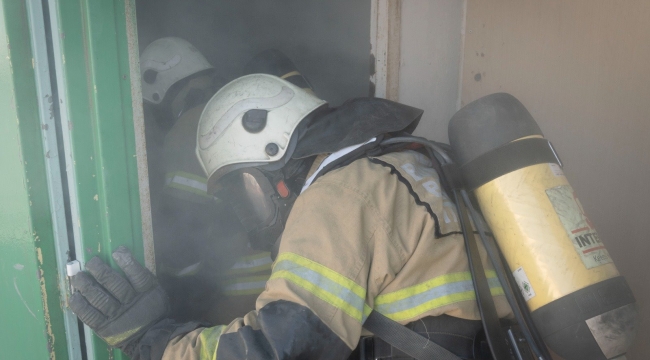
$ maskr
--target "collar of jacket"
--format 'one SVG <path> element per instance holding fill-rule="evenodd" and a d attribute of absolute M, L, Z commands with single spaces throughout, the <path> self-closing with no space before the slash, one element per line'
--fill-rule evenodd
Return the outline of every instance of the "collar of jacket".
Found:
<path fill-rule="evenodd" d="M 412 133 L 420 121 L 423 110 L 380 98 L 358 98 L 347 101 L 337 108 L 330 109 L 313 120 L 309 124 L 300 139 L 292 156 L 294 158 L 301 158 L 324 153 L 333 153 L 349 146 L 366 142 L 371 139 L 380 135 L 401 132 Z"/>

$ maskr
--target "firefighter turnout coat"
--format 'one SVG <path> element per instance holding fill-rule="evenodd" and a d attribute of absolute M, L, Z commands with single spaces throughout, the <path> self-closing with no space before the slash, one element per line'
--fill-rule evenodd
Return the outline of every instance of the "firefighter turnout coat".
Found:
<path fill-rule="evenodd" d="M 474 320 L 480 319 L 462 236 L 455 206 L 442 188 L 438 175 L 429 159 L 418 152 L 408 150 L 357 160 L 348 165 L 325 174 L 312 183 L 297 199 L 289 217 L 281 241 L 279 253 L 273 264 L 271 277 L 256 302 L 256 309 L 227 324 L 211 327 L 201 327 L 171 340 L 165 350 L 163 359 L 303 359 L 345 359 L 358 344 L 364 321 L 372 309 L 404 325 L 424 317 L 446 314 L 455 317 Z M 486 267 L 486 272 L 500 317 L 510 317 L 510 311 L 493 269 Z M 488 263 L 484 249 L 480 247 L 483 264 Z"/>

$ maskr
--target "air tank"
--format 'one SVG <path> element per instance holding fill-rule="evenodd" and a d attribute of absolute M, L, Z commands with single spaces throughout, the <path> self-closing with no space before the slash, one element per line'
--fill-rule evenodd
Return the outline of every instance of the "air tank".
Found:
<path fill-rule="evenodd" d="M 635 337 L 637 322 L 637 311 L 634 296 L 626 281 L 619 273 L 606 248 L 575 194 L 564 173 L 560 159 L 549 141 L 545 139 L 537 123 L 520 101 L 505 92 L 483 97 L 465 106 L 452 117 L 449 124 L 449 139 L 467 189 L 473 191 L 482 212 L 498 244 L 506 259 L 531 313 L 534 322 L 548 347 L 566 360 L 599 360 L 614 359 L 626 353 Z"/>

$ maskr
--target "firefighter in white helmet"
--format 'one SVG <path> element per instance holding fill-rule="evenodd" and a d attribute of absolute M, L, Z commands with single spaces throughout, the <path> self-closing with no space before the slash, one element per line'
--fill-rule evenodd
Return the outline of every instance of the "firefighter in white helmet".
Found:
<path fill-rule="evenodd" d="M 207 189 L 230 204 L 250 236 L 257 244 L 280 244 L 270 280 L 257 299 L 256 309 L 224 325 L 176 324 L 166 318 L 165 301 L 153 277 L 133 261 L 126 249 L 119 249 L 113 256 L 129 278 L 133 287 L 141 289 L 133 299 L 115 292 L 124 299 L 115 310 L 98 300 L 97 292 L 81 287 L 71 300 L 73 311 L 105 340 L 139 359 L 345 359 L 358 346 L 367 317 L 377 313 L 418 331 L 427 341 L 425 347 L 441 344 L 449 359 L 479 359 L 473 343 L 481 324 L 456 210 L 441 184 L 434 161 L 416 150 L 377 147 L 382 137 L 412 132 L 423 111 L 382 99 L 354 99 L 333 110 L 324 101 L 286 81 L 273 76 L 256 74 L 242 77 L 224 86 L 208 103 L 202 113 L 196 139 L 196 153 L 208 178 Z M 493 270 L 485 268 L 499 317 L 510 316 L 510 310 Z M 373 359 L 405 358 L 403 354 L 377 339 L 363 351 L 374 351 Z M 94 277 L 109 292 L 121 280 Z M 98 260 L 86 267 L 93 276 L 106 266 Z M 146 305 L 148 311 L 128 318 Z M 482 263 L 487 264 L 485 252 L 481 247 Z"/>
<path fill-rule="evenodd" d="M 151 174 L 157 177 L 159 186 L 152 189 L 152 198 L 159 261 L 158 275 L 171 297 L 174 315 L 181 319 L 200 319 L 212 322 L 228 321 L 253 309 L 256 297 L 263 291 L 270 272 L 272 263 L 268 249 L 249 246 L 249 242 L 229 208 L 207 192 L 207 178 L 195 155 L 195 138 L 200 115 L 207 101 L 225 83 L 201 53 L 187 41 L 179 38 L 162 38 L 151 43 L 141 54 L 142 91 L 145 102 L 154 109 L 157 126 L 166 132 L 162 146 L 162 172 Z M 278 50 L 267 50 L 257 55 L 244 67 L 244 72 L 264 72 L 282 77 L 311 92 L 309 85 L 289 59 Z"/>
<path fill-rule="evenodd" d="M 239 256 L 244 256 L 246 240 L 238 239 L 244 235 L 227 218 L 228 212 L 205 192 L 205 175 L 192 153 L 193 147 L 188 140 L 196 130 L 196 125 L 204 105 L 225 82 L 204 56 L 189 41 L 176 37 L 166 37 L 155 40 L 146 47 L 140 57 L 141 86 L 145 110 L 152 210 L 156 240 L 158 276 L 170 295 L 174 315 L 181 319 L 204 319 L 211 305 L 223 298 L 223 277 Z"/>

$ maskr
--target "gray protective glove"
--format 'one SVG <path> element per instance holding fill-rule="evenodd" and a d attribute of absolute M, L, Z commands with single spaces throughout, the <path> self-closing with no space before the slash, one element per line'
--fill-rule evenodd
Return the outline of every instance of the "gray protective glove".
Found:
<path fill-rule="evenodd" d="M 124 272 L 126 279 L 96 256 L 86 263 L 86 272 L 81 272 L 72 277 L 71 281 L 73 286 L 76 290 L 69 300 L 69 306 L 77 316 L 111 346 L 119 348 L 132 358 L 137 351 L 138 343 L 145 333 L 156 324 L 167 317 L 169 312 L 169 303 L 167 295 L 157 281 L 154 275 L 137 261 L 126 247 L 121 246 L 113 252 L 112 256 L 116 263 Z"/>

